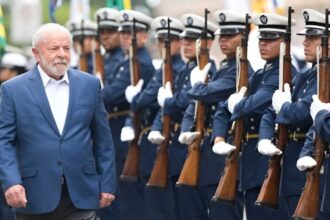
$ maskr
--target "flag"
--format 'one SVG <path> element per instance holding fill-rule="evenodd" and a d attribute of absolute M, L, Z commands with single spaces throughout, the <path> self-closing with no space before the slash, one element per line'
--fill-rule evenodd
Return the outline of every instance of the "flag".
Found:
<path fill-rule="evenodd" d="M 118 10 L 127 9 L 132 9 L 131 5 L 131 1 L 129 0 L 107 0 L 106 2 L 106 6 L 112 8 L 117 8 Z"/>
<path fill-rule="evenodd" d="M 285 13 L 284 9 L 285 5 L 284 0 L 252 0 L 251 4 L 252 6 L 252 12 L 255 13 L 275 13 L 280 15 L 284 15 Z"/>
<path fill-rule="evenodd" d="M 4 24 L 3 12 L 1 4 L 0 6 L 0 56 L 2 56 L 4 54 L 6 45 L 6 34 Z"/>
<path fill-rule="evenodd" d="M 56 19 L 55 12 L 57 8 L 61 6 L 62 2 L 62 0 L 49 0 L 49 14 L 51 22 L 56 23 Z"/>
<path fill-rule="evenodd" d="M 70 20 L 73 21 L 89 20 L 90 18 L 90 5 L 89 0 L 71 0 L 70 5 Z"/>

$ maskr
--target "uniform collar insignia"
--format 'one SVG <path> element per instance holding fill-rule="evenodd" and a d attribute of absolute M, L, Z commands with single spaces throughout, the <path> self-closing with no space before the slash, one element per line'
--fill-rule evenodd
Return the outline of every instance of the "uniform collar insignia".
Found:
<path fill-rule="evenodd" d="M 273 67 L 272 63 L 268 63 L 266 64 L 264 69 L 266 70 L 264 71 L 267 71 Z"/>

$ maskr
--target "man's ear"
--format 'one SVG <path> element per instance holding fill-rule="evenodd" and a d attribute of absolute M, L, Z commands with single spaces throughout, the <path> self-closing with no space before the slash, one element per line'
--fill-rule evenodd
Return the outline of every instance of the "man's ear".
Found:
<path fill-rule="evenodd" d="M 38 49 L 34 48 L 32 48 L 32 52 L 36 60 L 39 61 L 39 53 Z"/>

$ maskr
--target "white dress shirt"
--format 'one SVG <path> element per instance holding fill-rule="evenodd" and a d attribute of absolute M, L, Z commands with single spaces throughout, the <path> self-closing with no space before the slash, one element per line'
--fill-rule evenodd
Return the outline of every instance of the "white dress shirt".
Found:
<path fill-rule="evenodd" d="M 69 102 L 69 81 L 67 72 L 66 71 L 62 79 L 58 80 L 51 78 L 44 72 L 42 68 L 38 64 L 38 69 L 40 73 L 41 77 L 45 90 L 51 110 L 60 134 L 62 134 L 67 114 Z"/>

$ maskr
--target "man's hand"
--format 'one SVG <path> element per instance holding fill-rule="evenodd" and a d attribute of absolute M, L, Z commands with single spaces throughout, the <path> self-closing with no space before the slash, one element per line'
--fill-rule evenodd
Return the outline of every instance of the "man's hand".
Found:
<path fill-rule="evenodd" d="M 313 98 L 313 102 L 311 103 L 310 110 L 310 114 L 313 120 L 315 120 L 315 118 L 318 112 L 322 110 L 325 110 L 330 111 L 330 103 L 324 103 L 320 101 L 317 95 L 313 95 L 312 98 Z"/>
<path fill-rule="evenodd" d="M 272 105 L 274 109 L 277 114 L 279 113 L 284 103 L 287 102 L 291 103 L 291 93 L 289 84 L 285 83 L 284 86 L 284 91 L 276 90 L 274 93 L 272 97 Z"/>
<path fill-rule="evenodd" d="M 209 72 L 211 65 L 211 63 L 208 63 L 201 71 L 199 68 L 199 66 L 197 66 L 192 70 L 190 74 L 190 78 L 191 86 L 193 87 L 196 83 L 200 82 L 204 83 L 205 80 L 208 72 Z"/>
<path fill-rule="evenodd" d="M 200 132 L 182 132 L 179 137 L 178 139 L 181 144 L 183 144 L 190 145 L 199 135 L 200 137 Z"/>
<path fill-rule="evenodd" d="M 26 207 L 27 200 L 26 197 L 25 190 L 23 186 L 19 184 L 12 186 L 5 191 L 5 195 L 6 201 L 8 205 L 14 208 L 22 208 Z"/>
<path fill-rule="evenodd" d="M 112 201 L 116 198 L 115 197 L 113 194 L 109 193 L 100 193 L 100 198 L 99 207 L 102 208 L 106 207 L 111 205 Z"/>
<path fill-rule="evenodd" d="M 121 129 L 121 134 L 120 138 L 122 142 L 132 141 L 135 137 L 134 129 L 133 128 L 129 126 L 126 126 Z"/>
<path fill-rule="evenodd" d="M 296 166 L 300 171 L 304 171 L 317 165 L 317 163 L 314 158 L 313 158 L 309 156 L 305 156 L 303 157 L 298 159 L 296 165 Z"/>
<path fill-rule="evenodd" d="M 125 97 L 128 102 L 131 103 L 134 97 L 141 92 L 144 81 L 141 78 L 135 86 L 131 85 L 126 88 L 125 93 Z"/>
<path fill-rule="evenodd" d="M 228 155 L 237 148 L 233 145 L 227 143 L 223 141 L 218 141 L 220 142 L 215 143 L 212 148 L 212 149 L 215 154 L 224 155 Z"/>
<path fill-rule="evenodd" d="M 172 98 L 173 96 L 173 94 L 171 88 L 171 84 L 170 82 L 166 82 L 165 87 L 164 89 L 164 87 L 160 87 L 158 91 L 157 100 L 160 107 L 164 107 L 165 100 L 168 98 Z"/>
<path fill-rule="evenodd" d="M 237 103 L 239 103 L 243 98 L 247 90 L 247 88 L 246 87 L 242 87 L 238 93 L 235 93 L 231 95 L 228 99 L 228 111 L 229 109 L 230 113 L 233 113 L 235 107 Z"/>
<path fill-rule="evenodd" d="M 281 155 L 282 153 L 282 151 L 275 146 L 271 141 L 272 140 L 266 139 L 262 139 L 258 142 L 258 146 L 257 148 L 259 153 L 263 154 L 264 155 L 270 156 L 277 155 Z"/>
<path fill-rule="evenodd" d="M 166 138 L 162 135 L 160 131 L 153 130 L 155 131 L 150 131 L 150 132 L 147 138 L 152 144 L 156 144 L 158 145 L 162 143 L 165 139 Z"/>

